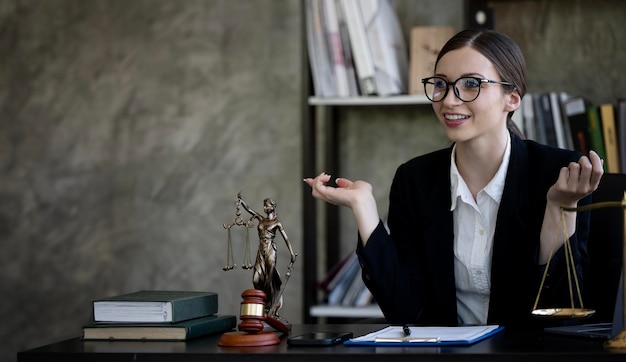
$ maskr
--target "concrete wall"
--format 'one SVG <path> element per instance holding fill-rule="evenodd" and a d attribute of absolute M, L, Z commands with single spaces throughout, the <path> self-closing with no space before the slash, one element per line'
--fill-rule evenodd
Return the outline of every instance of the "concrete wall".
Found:
<path fill-rule="evenodd" d="M 219 293 L 220 313 L 239 314 L 240 292 L 252 287 L 252 273 L 239 268 L 225 273 L 227 231 L 221 226 L 235 218 L 235 200 L 240 190 L 251 207 L 263 213 L 262 199 L 273 196 L 278 202 L 278 214 L 297 252 L 302 250 L 301 233 L 300 105 L 302 80 L 300 2 L 294 1 L 260 0 L 88 0 L 4 0 L 0 2 L 0 276 L 2 291 L 0 314 L 1 361 L 21 350 L 81 334 L 81 326 L 91 319 L 91 301 L 99 297 L 145 289 L 211 290 Z M 298 322 L 301 318 L 301 259 L 287 287 L 283 317 Z M 235 263 L 241 265 L 243 257 L 243 233 L 233 235 Z M 251 237 L 253 257 L 258 243 L 254 229 Z M 283 241 L 278 237 L 279 252 L 286 252 Z M 279 268 L 285 266 L 288 259 L 280 255 Z"/>
<path fill-rule="evenodd" d="M 253 208 L 262 212 L 262 199 L 273 196 L 278 202 L 278 213 L 297 252 L 302 250 L 301 216 L 302 185 L 300 139 L 302 68 L 301 0 L 0 0 L 0 283 L 3 292 L 0 301 L 0 360 L 12 360 L 19 351 L 81 334 L 81 326 L 91 320 L 91 302 L 94 298 L 143 289 L 182 289 L 218 291 L 221 313 L 238 314 L 240 293 L 251 286 L 251 273 L 238 269 L 224 273 L 227 234 L 222 225 L 234 218 L 234 202 L 239 191 Z M 510 24 L 530 59 L 533 91 L 561 90 L 591 94 L 594 101 L 610 101 L 626 92 L 623 72 L 624 6 L 620 0 L 589 2 L 560 0 L 499 2 L 496 28 Z M 408 158 L 448 144 L 428 106 L 381 109 L 345 109 L 340 126 L 342 176 L 371 180 L 384 215 L 389 182 L 396 166 Z M 428 1 L 396 0 L 406 34 L 411 26 L 452 24 L 459 31 L 463 26 L 464 0 Z M 293 323 L 301 323 L 301 255 L 287 289 L 282 315 Z M 343 217 L 346 251 L 354 246 L 355 230 L 349 217 Z M 243 254 L 243 233 L 234 238 L 235 262 L 240 265 Z M 575 55 L 583 61 L 576 64 L 566 55 L 582 43 L 590 46 Z M 279 238 L 279 268 L 286 264 L 285 246 Z M 589 31 L 577 30 L 574 37 L 571 24 L 592 25 Z M 555 52 L 554 42 L 566 42 Z M 256 237 L 251 235 L 252 247 L 256 250 Z"/>

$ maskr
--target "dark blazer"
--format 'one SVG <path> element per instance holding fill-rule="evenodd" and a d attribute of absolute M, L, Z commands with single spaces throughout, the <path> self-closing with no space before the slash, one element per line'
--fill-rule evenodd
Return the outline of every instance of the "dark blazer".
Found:
<path fill-rule="evenodd" d="M 363 273 L 363 279 L 381 308 L 388 323 L 410 323 L 430 325 L 457 325 L 456 292 L 454 277 L 453 222 L 451 209 L 450 159 L 452 146 L 413 159 L 401 165 L 397 170 L 391 187 L 388 219 L 389 235 L 381 221 L 364 248 L 359 240 L 357 250 Z M 557 181 L 560 168 L 578 160 L 582 154 L 578 152 L 556 148 L 521 139 L 512 134 L 510 161 L 496 223 L 492 260 L 491 288 L 488 323 L 516 327 L 540 326 L 531 314 L 545 268 L 537 263 L 541 228 L 545 210 L 547 190 Z M 547 276 L 538 306 L 570 306 L 564 252 L 561 247 L 550 261 Z M 569 238 L 580 284 L 583 271 L 588 264 L 587 239 L 589 228 L 589 212 L 579 212 L 577 219 L 577 232 Z M 589 196 L 579 202 L 579 206 L 592 202 Z"/>

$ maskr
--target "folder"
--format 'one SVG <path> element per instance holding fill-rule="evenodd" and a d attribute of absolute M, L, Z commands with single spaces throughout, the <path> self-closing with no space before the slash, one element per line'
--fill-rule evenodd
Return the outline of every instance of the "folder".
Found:
<path fill-rule="evenodd" d="M 470 345 L 494 335 L 505 329 L 503 326 L 495 325 L 485 325 L 483 326 L 472 326 L 442 327 L 430 326 L 420 327 L 410 326 L 410 335 L 406 335 L 402 326 L 389 326 L 380 330 L 358 337 L 347 340 L 343 345 L 366 346 L 396 346 L 400 347 L 417 346 Z"/>

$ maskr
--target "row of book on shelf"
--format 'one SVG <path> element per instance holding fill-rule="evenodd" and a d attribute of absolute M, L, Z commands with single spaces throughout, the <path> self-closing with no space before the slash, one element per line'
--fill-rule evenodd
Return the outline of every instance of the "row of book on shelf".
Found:
<path fill-rule="evenodd" d="M 612 173 L 626 173 L 626 98 L 600 104 L 593 104 L 583 96 L 571 96 L 564 92 L 547 92 L 543 93 L 529 93 L 524 96 L 521 107 L 514 113 L 513 120 L 528 139 L 536 140 L 537 142 L 561 148 L 577 150 L 586 155 L 592 150 L 596 151 L 604 161 L 605 172 Z"/>
<path fill-rule="evenodd" d="M 93 301 L 93 321 L 83 327 L 83 340 L 156 340 L 181 341 L 210 334 L 234 330 L 236 326 L 237 318 L 233 315 L 218 315 L 218 293 L 202 291 L 179 291 L 145 290 L 136 292 L 98 299 Z"/>
<path fill-rule="evenodd" d="M 398 17 L 390 0 L 306 0 L 307 47 L 315 95 L 321 97 L 390 96 L 404 94 L 424 94 L 420 79 L 432 74 L 436 57 L 440 48 L 453 34 L 453 27 L 446 26 L 415 27 L 411 29 L 410 55 Z"/>

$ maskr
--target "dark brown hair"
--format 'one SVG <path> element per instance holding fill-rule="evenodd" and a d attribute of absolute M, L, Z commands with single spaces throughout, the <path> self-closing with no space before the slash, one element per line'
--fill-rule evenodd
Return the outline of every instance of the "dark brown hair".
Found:
<path fill-rule="evenodd" d="M 458 33 L 448 40 L 439 53 L 435 65 L 435 69 L 442 56 L 451 51 L 466 47 L 470 47 L 478 51 L 492 63 L 500 76 L 502 81 L 506 81 L 514 84 L 514 87 L 508 87 L 509 91 L 517 90 L 521 99 L 526 93 L 527 71 L 525 59 L 521 50 L 515 41 L 507 35 L 492 30 L 478 29 L 467 29 Z M 514 132 L 523 138 L 523 134 L 514 123 L 511 119 L 514 112 L 510 111 L 507 117 L 507 127 Z"/>

